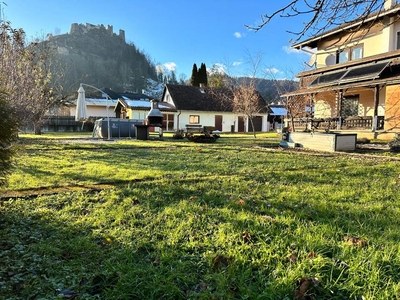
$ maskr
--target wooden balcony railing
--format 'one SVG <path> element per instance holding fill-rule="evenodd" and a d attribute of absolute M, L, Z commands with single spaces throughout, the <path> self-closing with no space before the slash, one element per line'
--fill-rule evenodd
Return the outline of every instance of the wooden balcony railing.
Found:
<path fill-rule="evenodd" d="M 329 130 L 337 130 L 339 122 L 341 122 L 341 130 L 361 130 L 372 129 L 373 125 L 373 116 L 351 116 L 353 117 L 341 118 L 337 117 L 331 118 L 295 118 L 292 125 L 289 119 L 289 127 L 295 128 L 295 131 L 310 129 Z M 377 130 L 382 130 L 384 127 L 384 116 L 378 116 L 377 121 Z"/>

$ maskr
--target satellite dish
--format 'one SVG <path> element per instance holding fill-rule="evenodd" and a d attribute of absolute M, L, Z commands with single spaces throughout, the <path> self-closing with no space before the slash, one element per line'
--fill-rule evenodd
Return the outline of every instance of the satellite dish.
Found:
<path fill-rule="evenodd" d="M 314 67 L 316 63 L 317 57 L 317 56 L 315 53 L 311 55 L 308 65 L 311 67 Z"/>
<path fill-rule="evenodd" d="M 326 67 L 327 66 L 331 66 L 335 64 L 336 64 L 336 56 L 332 54 L 331 54 L 327 56 L 325 60 Z"/>
<path fill-rule="evenodd" d="M 312 53 L 312 54 L 308 63 L 306 62 L 303 63 L 305 64 L 309 67 L 311 68 L 315 67 L 316 63 L 317 55 L 316 53 Z"/>

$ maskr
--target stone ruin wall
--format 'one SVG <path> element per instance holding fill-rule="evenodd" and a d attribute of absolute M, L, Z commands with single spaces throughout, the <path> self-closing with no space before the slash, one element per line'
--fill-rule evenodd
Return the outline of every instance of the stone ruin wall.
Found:
<path fill-rule="evenodd" d="M 125 43 L 125 31 L 120 29 L 118 35 L 113 32 L 113 26 L 108 24 L 106 28 L 103 24 L 98 25 L 94 25 L 89 23 L 83 24 L 73 23 L 72 25 L 71 23 L 71 28 L 69 34 L 72 35 L 83 35 L 94 29 L 101 30 L 105 32 L 111 36 L 116 36 L 120 37 Z"/>

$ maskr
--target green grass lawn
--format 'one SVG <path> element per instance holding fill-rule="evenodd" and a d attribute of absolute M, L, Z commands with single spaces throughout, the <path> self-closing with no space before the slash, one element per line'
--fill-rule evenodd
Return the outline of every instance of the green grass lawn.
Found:
<path fill-rule="evenodd" d="M 213 144 L 199 144 L 171 139 L 167 134 L 162 142 L 154 138 L 147 141 L 129 140 L 95 143 L 83 136 L 46 135 L 39 137 L 21 135 L 21 150 L 8 185 L 0 189 L 0 299 L 350 299 L 400 299 L 400 162 L 386 157 L 293 151 L 279 149 L 274 134 L 264 134 L 255 139 L 250 135 L 224 135 Z"/>

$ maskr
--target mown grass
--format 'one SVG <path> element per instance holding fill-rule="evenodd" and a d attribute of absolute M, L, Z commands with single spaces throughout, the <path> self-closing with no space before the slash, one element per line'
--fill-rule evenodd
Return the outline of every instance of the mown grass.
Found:
<path fill-rule="evenodd" d="M 1 188 L 0 193 L 17 195 L 0 201 L 0 265 L 0 299 L 52 299 L 56 298 L 99 299 L 293 299 L 295 292 L 299 299 L 359 299 L 398 299 L 400 295 L 400 167 L 398 162 L 384 158 L 268 149 L 260 146 L 275 144 L 271 136 L 262 136 L 255 140 L 249 136 L 229 135 L 212 144 L 197 144 L 169 139 L 144 141 L 128 140 L 97 144 L 82 140 L 66 141 L 60 137 L 22 138 L 26 151 L 21 153 L 7 187 Z M 307 278 L 315 280 L 306 288 L 296 283 Z M 30 193 L 36 197 L 17 197 L 22 192 Z M 108 188 L 92 189 L 106 183 Z M 58 187 L 66 187 L 61 193 Z"/>

